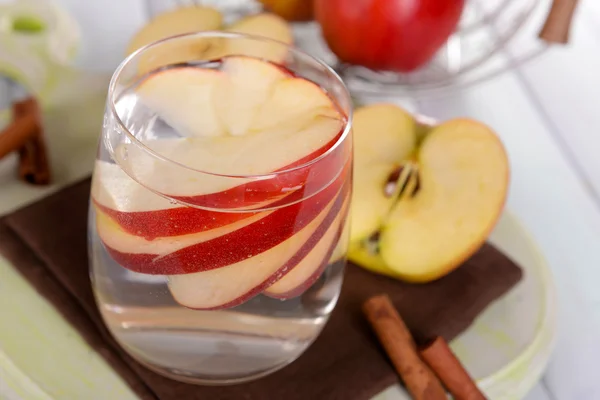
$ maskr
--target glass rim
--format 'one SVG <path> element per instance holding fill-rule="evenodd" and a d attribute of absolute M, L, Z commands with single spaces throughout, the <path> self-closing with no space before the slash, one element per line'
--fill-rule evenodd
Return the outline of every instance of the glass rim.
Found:
<path fill-rule="evenodd" d="M 135 145 L 152 156 L 162 161 L 170 163 L 194 172 L 222 178 L 257 179 L 270 179 L 277 176 L 307 168 L 330 156 L 348 137 L 351 130 L 353 114 L 352 99 L 350 92 L 340 75 L 330 66 L 323 61 L 297 48 L 292 44 L 288 44 L 277 40 L 256 35 L 235 32 L 213 31 L 202 31 L 180 34 L 161 39 L 145 45 L 139 48 L 124 58 L 115 70 L 110 80 L 108 88 L 108 102 L 111 112 L 119 127 Z M 116 110 L 115 95 L 117 84 L 124 70 L 131 62 L 142 54 L 155 47 L 166 43 L 193 37 L 203 37 L 241 39 L 248 39 L 265 42 L 271 42 L 285 47 L 293 53 L 298 54 L 311 60 L 324 69 L 343 89 L 343 93 L 350 105 L 345 119 L 341 121 L 344 128 L 335 143 L 322 154 L 300 165 L 267 173 L 242 175 L 217 173 L 193 168 L 163 155 L 150 148 L 137 138 L 126 126 Z M 339 110 L 342 115 L 344 110 Z"/>

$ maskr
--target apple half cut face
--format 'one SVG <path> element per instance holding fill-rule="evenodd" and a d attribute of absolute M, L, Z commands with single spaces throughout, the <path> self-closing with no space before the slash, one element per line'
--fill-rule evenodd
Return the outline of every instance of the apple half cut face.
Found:
<path fill-rule="evenodd" d="M 389 204 L 384 213 L 369 213 L 365 227 L 352 228 L 357 233 L 350 247 L 349 258 L 358 264 L 375 272 L 413 282 L 427 282 L 442 277 L 457 267 L 469 257 L 482 245 L 497 222 L 505 203 L 509 180 L 509 163 L 504 147 L 496 134 L 488 127 L 476 121 L 465 119 L 454 119 L 432 127 L 415 144 L 414 150 L 410 156 L 397 162 L 410 174 L 399 184 L 399 191 L 390 197 L 386 196 L 385 188 L 382 184 L 383 170 L 379 179 L 374 179 L 370 190 L 364 183 L 364 193 L 356 190 L 355 197 L 369 203 L 371 198 L 379 198 L 375 204 Z M 369 129 L 365 124 L 365 130 L 355 130 L 356 137 L 367 136 Z M 353 219 L 353 223 L 363 223 L 360 218 Z M 364 151 L 357 146 L 357 155 Z M 394 168 L 390 162 L 388 172 Z"/>
<path fill-rule="evenodd" d="M 397 203 L 383 225 L 379 245 L 381 255 L 389 267 L 410 281 L 428 281 L 450 272 L 474 253 L 484 242 L 497 222 L 506 201 L 509 178 L 508 158 L 501 142 L 494 132 L 482 124 L 475 121 L 463 119 L 448 121 L 434 128 L 423 141 L 417 158 L 419 179 L 419 188 L 414 197 Z"/>
<path fill-rule="evenodd" d="M 141 141 L 143 146 L 136 143 L 128 143 L 115 150 L 116 161 L 129 175 L 146 187 L 191 205 L 214 208 L 257 209 L 269 202 L 293 191 L 302 190 L 305 197 L 315 193 L 335 178 L 351 151 L 351 146 L 347 144 L 336 147 L 331 154 L 302 169 L 298 167 L 325 154 L 343 135 L 346 118 L 321 88 L 306 79 L 295 77 L 272 63 L 242 56 L 225 58 L 218 70 L 188 67 L 178 67 L 162 71 L 151 76 L 140 84 L 137 91 L 141 102 L 180 134 L 180 138 Z M 242 176 L 274 174 L 258 179 L 246 179 Z M 160 157 L 148 153 L 144 146 L 150 149 Z M 164 159 L 175 160 L 178 164 L 165 162 Z"/>
<path fill-rule="evenodd" d="M 355 165 L 353 181 L 354 187 L 351 209 L 351 242 L 367 239 L 380 228 L 395 202 L 400 185 L 396 185 L 397 181 L 404 177 L 400 172 L 394 180 L 389 180 L 416 148 L 416 122 L 410 114 L 397 106 L 385 104 L 362 107 L 355 111 L 353 124 L 355 151 L 354 159 Z"/>

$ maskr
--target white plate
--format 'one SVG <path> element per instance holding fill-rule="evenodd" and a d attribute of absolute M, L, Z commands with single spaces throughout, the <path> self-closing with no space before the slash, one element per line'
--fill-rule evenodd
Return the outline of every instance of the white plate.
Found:
<path fill-rule="evenodd" d="M 554 347 L 556 332 L 556 294 L 550 270 L 535 243 L 513 214 L 505 212 L 490 237 L 490 241 L 522 267 L 524 272 L 523 280 L 506 295 L 489 306 L 464 333 L 449 343 L 465 367 L 475 379 L 488 398 L 494 400 L 522 399 L 535 385 L 542 375 Z M 377 396 L 372 400 L 404 400 L 410 398 L 400 386 L 394 386 Z"/>

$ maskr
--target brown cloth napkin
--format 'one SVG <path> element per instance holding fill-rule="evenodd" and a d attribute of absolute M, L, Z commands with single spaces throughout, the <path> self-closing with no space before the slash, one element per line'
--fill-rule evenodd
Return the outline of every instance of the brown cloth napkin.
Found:
<path fill-rule="evenodd" d="M 421 337 L 441 335 L 449 341 L 465 330 L 490 303 L 504 294 L 522 278 L 522 270 L 488 243 L 460 268 L 438 281 L 423 285 L 411 285 L 367 272 L 353 265 L 348 266 L 339 302 L 324 330 L 311 347 L 296 361 L 272 375 L 250 383 L 224 387 L 204 387 L 181 383 L 160 376 L 142 366 L 126 354 L 114 341 L 103 324 L 92 295 L 88 272 L 86 219 L 91 181 L 87 179 L 0 219 L 0 250 L 31 283 L 77 328 L 92 347 L 96 349 L 143 399 L 178 400 L 208 399 L 212 400 L 247 399 L 322 399 L 367 400 L 399 380 L 361 313 L 360 306 L 370 295 L 387 292 L 413 332 Z"/>

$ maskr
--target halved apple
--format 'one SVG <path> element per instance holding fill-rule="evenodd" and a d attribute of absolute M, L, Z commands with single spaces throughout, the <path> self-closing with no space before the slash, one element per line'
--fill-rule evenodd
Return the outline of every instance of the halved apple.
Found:
<path fill-rule="evenodd" d="M 238 21 L 225 29 L 226 31 L 268 38 L 280 42 L 280 44 L 275 44 L 268 42 L 261 42 L 250 39 L 248 40 L 242 40 L 228 41 L 225 51 L 225 55 L 243 55 L 279 63 L 284 61 L 288 52 L 288 46 L 293 43 L 293 33 L 291 27 L 283 18 L 271 13 L 261 13 L 254 15 L 248 16 Z"/>
<path fill-rule="evenodd" d="M 170 65 L 189 62 L 217 60 L 226 56 L 237 55 L 245 55 L 280 63 L 285 60 L 288 45 L 293 43 L 292 29 L 286 21 L 274 14 L 264 13 L 244 17 L 229 26 L 223 27 L 223 17 L 218 10 L 208 7 L 194 7 L 181 8 L 163 13 L 157 16 L 139 30 L 131 40 L 127 47 L 127 55 L 144 46 L 162 39 L 187 33 L 224 29 L 224 31 L 241 33 L 263 37 L 275 40 L 282 44 L 243 39 L 225 40 L 217 38 L 187 37 L 167 44 L 163 43 L 147 51 L 139 60 L 139 71 L 143 74 Z"/>
<path fill-rule="evenodd" d="M 402 277 L 388 266 L 381 256 L 377 247 L 379 245 L 377 241 L 368 242 L 366 241 L 352 242 L 348 249 L 348 256 L 351 261 L 364 268 L 378 274 L 396 278 Z"/>
<path fill-rule="evenodd" d="M 217 30 L 222 27 L 223 17 L 219 11 L 211 7 L 185 7 L 166 12 L 158 15 L 136 33 L 127 46 L 127 54 L 130 54 L 142 47 L 162 39 L 182 34 L 204 31 Z M 146 51 L 139 59 L 138 70 L 143 74 L 164 66 L 198 60 L 202 60 L 204 55 L 213 49 L 218 43 L 204 38 L 186 38 L 176 42 L 164 43 Z"/>
<path fill-rule="evenodd" d="M 399 169 L 403 161 L 412 154 L 416 147 L 416 123 L 413 117 L 402 109 L 390 104 L 379 104 L 360 108 L 355 112 L 353 129 L 355 146 L 354 159 L 355 164 L 353 181 L 354 185 L 353 196 L 351 208 L 351 242 L 365 239 L 377 231 L 384 221 L 395 202 L 400 185 L 399 181 L 405 177 Z M 395 177 L 393 171 L 399 171 Z"/>
<path fill-rule="evenodd" d="M 333 264 L 341 261 L 346 259 L 349 248 L 350 242 L 350 231 L 351 223 L 350 219 L 346 217 L 340 237 L 340 239 L 334 249 L 329 261 L 329 264 Z M 348 208 L 348 215 L 349 213 L 349 206 Z"/>
<path fill-rule="evenodd" d="M 188 33 L 202 31 L 216 30 L 221 28 L 223 23 L 223 15 L 216 9 L 208 7 L 193 6 L 179 8 L 159 14 L 138 30 L 127 46 L 127 54 L 132 53 L 142 47 L 159 40 L 172 36 Z M 195 49 L 190 46 L 191 55 L 201 55 L 205 49 L 201 47 Z"/>
<path fill-rule="evenodd" d="M 506 200 L 509 177 L 509 163 L 503 145 L 495 133 L 488 127 L 476 121 L 465 119 L 457 119 L 442 123 L 428 130 L 413 156 L 405 160 L 403 166 L 411 171 L 411 176 L 401 187 L 401 194 L 393 198 L 392 205 L 379 220 L 375 214 L 364 221 L 368 228 L 356 227 L 357 231 L 363 231 L 352 244 L 349 254 L 351 260 L 376 272 L 414 282 L 427 282 L 445 275 L 457 267 L 481 246 L 496 223 Z M 382 204 L 386 203 L 380 182 L 378 187 L 373 186 L 370 194 L 357 191 L 356 197 L 368 203 L 370 196 L 377 199 Z M 364 150 L 357 146 L 357 156 Z M 361 224 L 360 218 L 352 223 Z M 375 232 L 370 232 L 377 225 Z"/>
<path fill-rule="evenodd" d="M 412 199 L 401 201 L 396 205 L 383 227 L 380 240 L 380 253 L 389 267 L 406 279 L 414 281 L 427 281 L 438 278 L 458 266 L 475 252 L 484 242 L 498 220 L 506 198 L 509 179 L 508 159 L 502 144 L 494 132 L 482 124 L 472 120 L 460 119 L 446 122 L 433 129 L 424 140 L 417 158 L 420 183 L 418 192 Z"/>
<path fill-rule="evenodd" d="M 261 253 L 217 269 L 192 274 L 176 275 L 169 277 L 169 288 L 175 300 L 181 305 L 195 309 L 214 309 L 234 307 L 246 301 L 289 274 L 294 272 L 298 268 L 304 269 L 302 263 L 306 260 L 317 265 L 322 262 L 323 252 L 321 248 L 315 251 L 320 242 L 331 230 L 331 225 L 339 230 L 339 224 L 334 224 L 340 212 L 349 187 L 345 184 L 335 197 L 327 202 L 326 206 L 320 209 L 318 215 L 310 218 L 310 222 L 302 227 L 295 233 L 271 248 Z M 250 245 L 247 251 L 255 251 Z M 299 219 L 304 218 L 304 214 L 299 214 Z"/>

